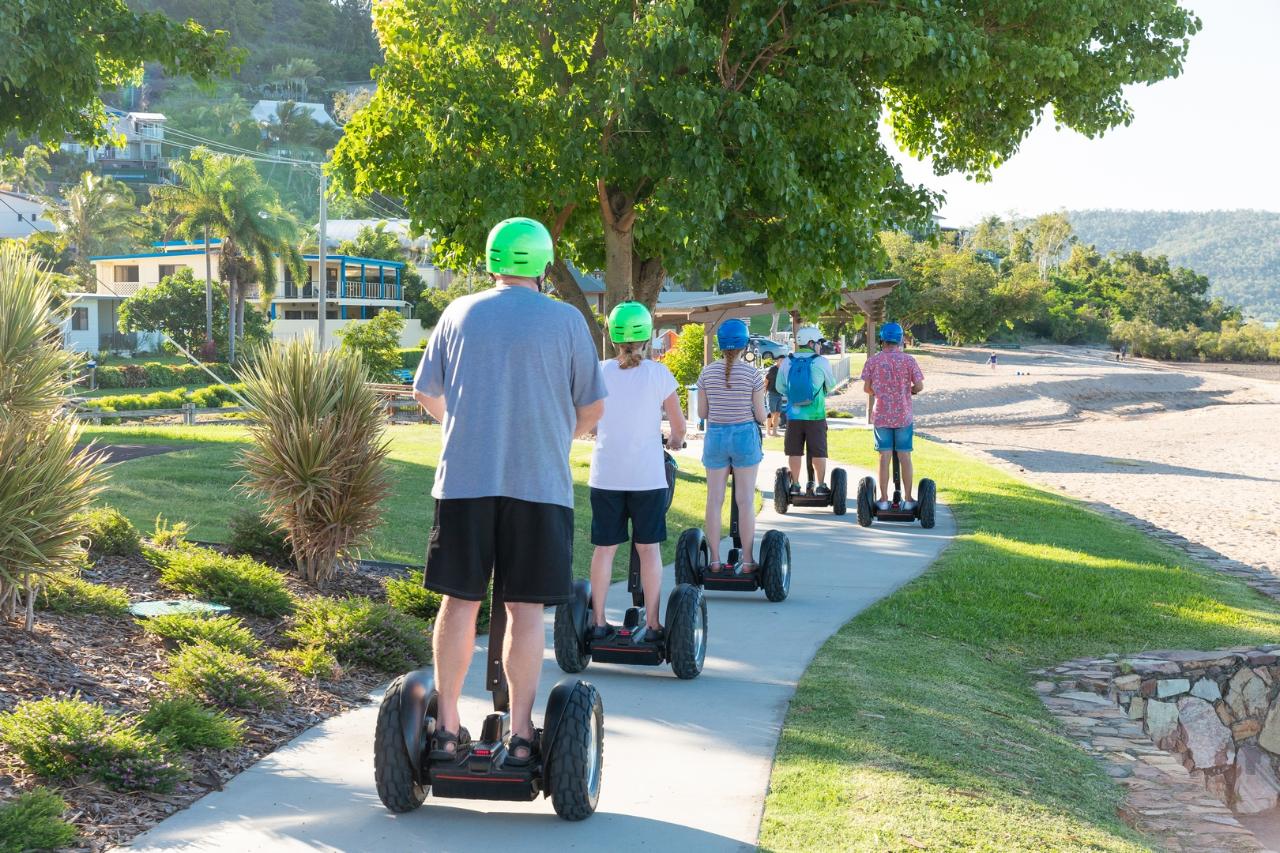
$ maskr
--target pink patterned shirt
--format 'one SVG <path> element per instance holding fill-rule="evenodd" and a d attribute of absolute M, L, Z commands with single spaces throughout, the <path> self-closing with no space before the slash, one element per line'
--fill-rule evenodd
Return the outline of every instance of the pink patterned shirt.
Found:
<path fill-rule="evenodd" d="M 923 375 L 916 360 L 912 356 L 900 351 L 881 351 L 868 359 L 862 371 L 861 378 L 865 381 L 870 381 L 875 400 L 873 426 L 891 428 L 905 427 L 913 422 L 913 416 L 911 388 L 915 383 L 923 381 Z"/>

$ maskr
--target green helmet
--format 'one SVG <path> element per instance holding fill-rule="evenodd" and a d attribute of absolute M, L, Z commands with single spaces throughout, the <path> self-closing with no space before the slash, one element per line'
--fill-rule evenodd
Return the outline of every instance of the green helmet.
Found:
<path fill-rule="evenodd" d="M 613 343 L 649 342 L 652 337 L 653 323 L 649 310 L 640 302 L 628 301 L 615 306 L 609 316 L 609 334 Z"/>
<path fill-rule="evenodd" d="M 493 227 L 489 233 L 486 246 L 487 268 L 489 273 L 538 278 L 542 277 L 554 259 L 553 241 L 548 231 L 539 221 L 522 217 L 517 217 L 504 220 Z"/>

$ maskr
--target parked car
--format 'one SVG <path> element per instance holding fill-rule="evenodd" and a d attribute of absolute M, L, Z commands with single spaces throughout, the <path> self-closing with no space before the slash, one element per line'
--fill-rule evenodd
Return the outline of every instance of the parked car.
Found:
<path fill-rule="evenodd" d="M 789 345 L 777 342 L 763 335 L 750 335 L 749 349 L 759 357 L 769 357 L 777 359 L 790 354 L 791 350 Z"/>

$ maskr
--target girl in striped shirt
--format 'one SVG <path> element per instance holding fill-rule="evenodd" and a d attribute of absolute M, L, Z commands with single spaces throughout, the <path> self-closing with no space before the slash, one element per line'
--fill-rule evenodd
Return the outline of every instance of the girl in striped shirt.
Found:
<path fill-rule="evenodd" d="M 746 573 L 754 570 L 753 545 L 755 523 L 754 496 L 758 467 L 763 457 L 760 428 L 766 417 L 764 401 L 765 387 L 763 374 L 742 359 L 749 341 L 748 328 L 742 320 L 730 319 L 722 323 L 716 332 L 722 359 L 703 368 L 698 381 L 698 415 L 707 422 L 702 460 L 707 472 L 707 496 L 705 526 L 712 570 L 720 571 L 721 514 L 730 470 L 734 472 L 739 518 L 739 530 L 742 543 L 740 571 Z"/>

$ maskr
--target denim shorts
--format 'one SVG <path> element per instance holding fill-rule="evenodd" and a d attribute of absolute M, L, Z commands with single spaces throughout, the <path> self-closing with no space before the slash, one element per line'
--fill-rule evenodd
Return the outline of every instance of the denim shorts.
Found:
<path fill-rule="evenodd" d="M 767 411 L 770 413 L 780 413 L 782 406 L 782 394 L 774 392 L 768 392 L 766 400 L 767 404 Z"/>
<path fill-rule="evenodd" d="M 703 445 L 702 462 L 707 469 L 720 469 L 728 467 L 743 468 L 758 465 L 763 457 L 759 427 L 755 420 L 733 424 L 708 423 Z"/>
<path fill-rule="evenodd" d="M 893 428 L 889 427 L 874 427 L 875 449 L 882 452 L 895 450 L 906 452 L 913 452 L 913 423 L 902 427 Z"/>

